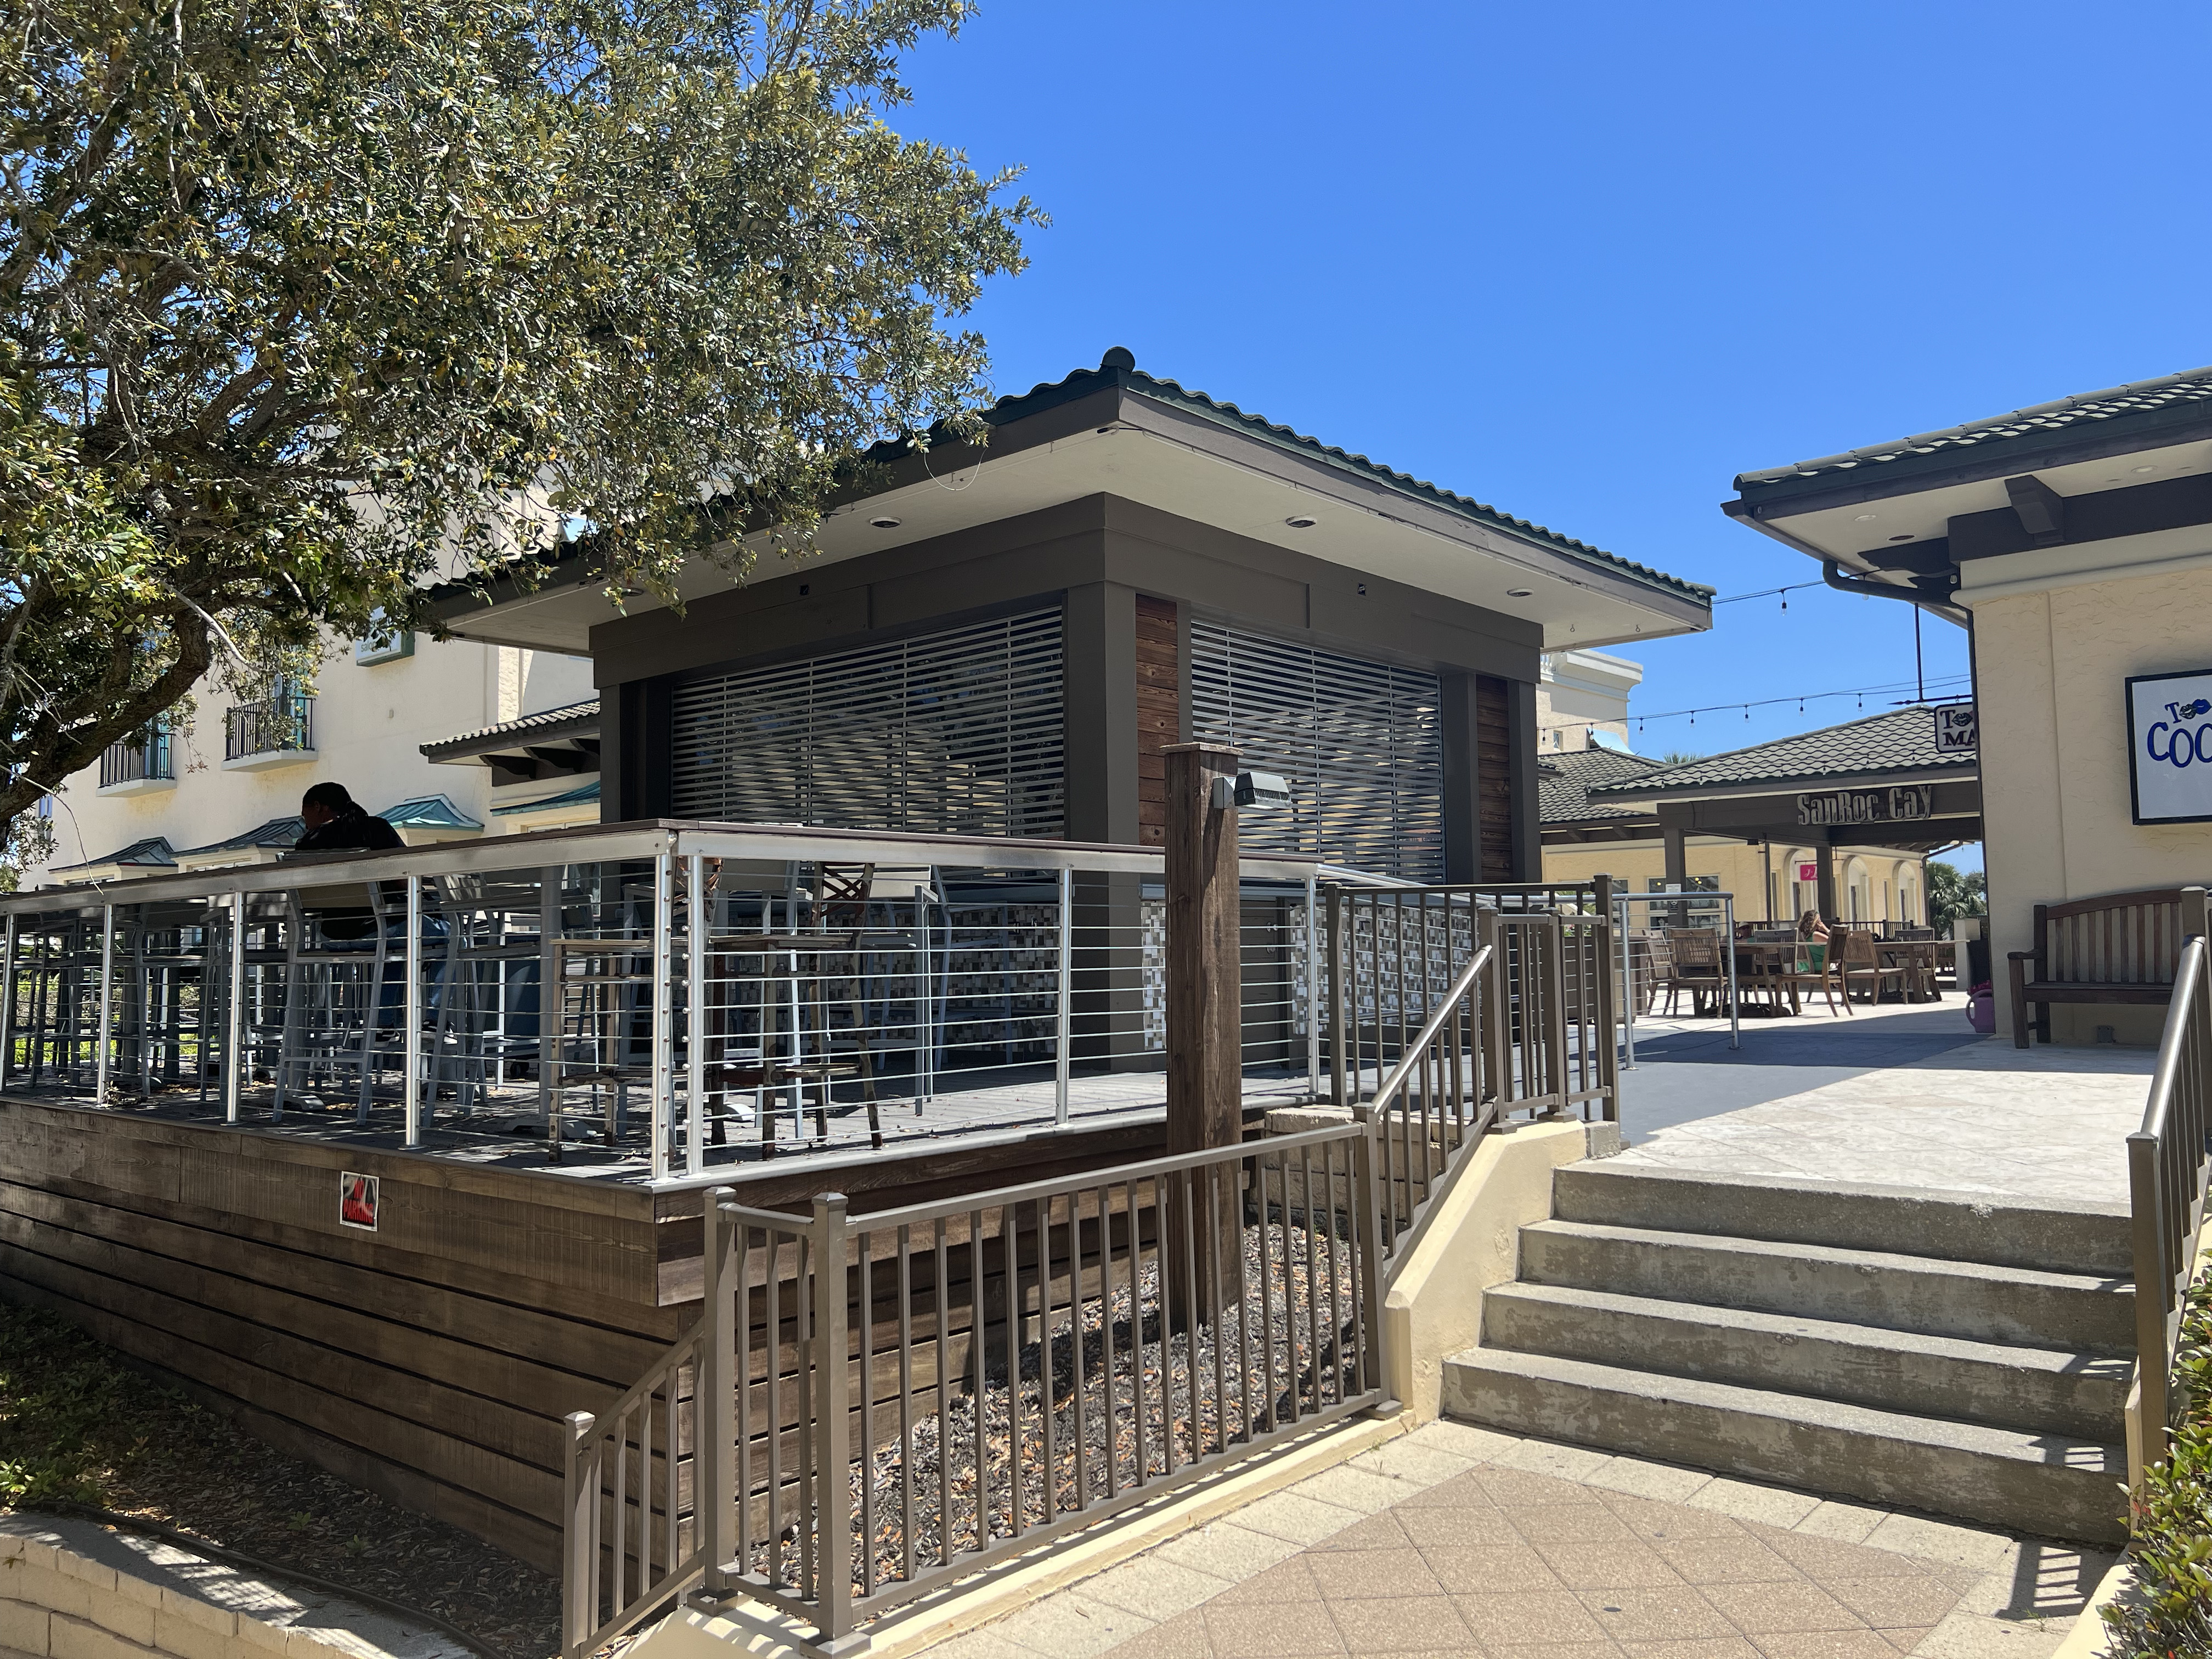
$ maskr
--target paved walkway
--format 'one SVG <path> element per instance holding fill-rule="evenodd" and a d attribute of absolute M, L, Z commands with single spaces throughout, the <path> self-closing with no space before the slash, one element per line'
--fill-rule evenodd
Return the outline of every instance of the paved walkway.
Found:
<path fill-rule="evenodd" d="M 1654 1166 L 2124 1205 L 2127 1198 L 2124 1137 L 2140 1124 L 2155 1056 L 2148 1050 L 2109 1047 L 2014 1048 L 2008 1036 L 1980 1038 L 1967 1025 L 1962 998 L 1934 1005 L 1863 1007 L 1851 1018 L 1810 1012 L 1795 1018 L 1743 1022 L 1741 1049 L 1730 1050 L 1725 1021 L 1680 1019 L 1638 1023 L 1637 1069 L 1623 1073 L 1624 1130 L 1632 1145 L 1625 1160 Z"/>
<path fill-rule="evenodd" d="M 1330 1469 L 930 1651 L 933 1659 L 1292 1659 L 1425 1654 L 1521 1659 L 2040 1659 L 2057 1647 L 2112 1560 L 2109 1555 L 1441 1422 Z"/>

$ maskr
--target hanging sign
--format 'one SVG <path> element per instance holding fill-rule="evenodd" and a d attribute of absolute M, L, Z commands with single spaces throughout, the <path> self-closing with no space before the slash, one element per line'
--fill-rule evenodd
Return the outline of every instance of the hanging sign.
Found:
<path fill-rule="evenodd" d="M 379 1230 L 380 1191 L 380 1181 L 376 1176 L 342 1171 L 339 1188 L 339 1222 L 343 1226 L 373 1231 Z"/>
<path fill-rule="evenodd" d="M 2212 670 L 2129 678 L 2124 683 L 2133 821 L 2138 824 L 2212 821 Z"/>
<path fill-rule="evenodd" d="M 1801 883 L 1817 883 L 1819 870 L 1817 863 L 1799 863 L 1796 867 L 1797 871 L 1797 880 Z"/>
<path fill-rule="evenodd" d="M 1797 795 L 1797 823 L 1810 826 L 1844 825 L 1924 819 L 1932 815 L 1933 786 L 1922 785 L 1877 789 L 1835 791 Z"/>
<path fill-rule="evenodd" d="M 1978 750 L 1978 709 L 1972 703 L 1933 709 L 1935 745 L 1939 755 L 1973 754 Z"/>

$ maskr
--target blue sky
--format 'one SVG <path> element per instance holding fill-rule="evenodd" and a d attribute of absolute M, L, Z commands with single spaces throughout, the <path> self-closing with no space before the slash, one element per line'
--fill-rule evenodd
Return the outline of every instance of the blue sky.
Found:
<path fill-rule="evenodd" d="M 964 148 L 980 165 L 1018 164 L 1054 225 L 1032 236 L 1030 271 L 993 286 L 972 319 L 992 344 L 997 390 L 1018 392 L 1125 343 L 1144 368 L 1595 544 L 1733 594 L 1818 578 L 1814 564 L 1721 516 L 1734 474 L 2212 362 L 2203 295 L 2209 239 L 2201 92 L 2212 9 L 2144 5 L 1575 6 L 1071 3 L 995 0 L 957 40 L 931 42 L 908 64 L 917 100 L 895 118 L 901 130 Z M 1711 635 L 1643 645 L 1644 712 L 1914 680 L 1911 611 L 1814 589 L 1719 607 Z M 1860 698 L 1651 721 L 1638 747 L 1711 752 L 1851 717 Z M 1923 628 L 1928 678 L 1962 685 L 1966 635 L 1933 619 Z"/>

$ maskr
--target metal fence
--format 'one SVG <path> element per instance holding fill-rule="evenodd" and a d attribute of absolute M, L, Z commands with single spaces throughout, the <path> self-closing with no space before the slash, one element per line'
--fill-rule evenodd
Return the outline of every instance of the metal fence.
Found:
<path fill-rule="evenodd" d="M 585 1655 L 658 1611 L 696 1581 L 710 1596 L 744 1595 L 806 1621 L 832 1646 L 864 1620 L 959 1577 L 1384 1398 L 1376 1336 L 1381 1266 L 1370 1127 L 1356 1123 L 862 1216 L 828 1194 L 804 1218 L 741 1206 L 727 1187 L 710 1193 L 704 1315 L 659 1365 L 609 1413 L 570 1417 L 564 1653 Z"/>
<path fill-rule="evenodd" d="M 1422 1046 L 1424 1023 L 1478 951 L 1491 946 L 1498 960 L 1485 1006 L 1468 1008 L 1461 1032 L 1471 1066 L 1486 1067 L 1490 1088 L 1564 1112 L 1577 1109 L 1610 1120 L 1618 1116 L 1616 929 L 1612 880 L 1601 876 L 1591 883 L 1328 889 L 1326 960 L 1332 1098 L 1347 1103 L 1375 1096 L 1392 1066 Z"/>
<path fill-rule="evenodd" d="M 410 1148 L 477 1134 L 542 1136 L 549 1155 L 617 1160 L 655 1179 L 710 1181 L 714 1165 L 793 1152 L 863 1153 L 895 1141 L 1157 1106 L 1164 1054 L 1164 908 L 1158 852 L 1048 842 L 722 826 L 647 825 L 560 831 L 367 855 L 331 854 L 0 898 L 0 1087 L 59 1098 L 281 1123 L 343 1115 Z M 1316 865 L 1255 857 L 1243 862 L 1241 936 L 1245 1068 L 1255 1091 L 1289 1102 L 1322 1092 L 1326 1013 Z"/>
<path fill-rule="evenodd" d="M 744 1207 L 728 1187 L 709 1194 L 704 1314 L 655 1370 L 610 1412 L 569 1419 L 563 1652 L 580 1656 L 653 1615 L 696 1584 L 711 1601 L 745 1596 L 812 1626 L 815 1647 L 836 1651 L 860 1624 L 927 1591 L 1389 1396 L 1380 1322 L 1385 1291 L 1482 1133 L 1509 1114 L 1564 1117 L 1577 1104 L 1560 971 L 1570 920 L 1553 911 L 1475 908 L 1478 943 L 1407 1035 L 1373 1091 L 1341 1121 L 1223 1147 L 856 1217 L 834 1193 L 803 1217 Z"/>
<path fill-rule="evenodd" d="M 2194 886 L 2181 892 L 2181 929 L 2185 939 L 2142 1128 L 2128 1137 L 2143 1465 L 2156 1463 L 2167 1454 L 2167 1435 L 2179 1402 L 2172 1384 L 2185 1298 L 2197 1261 L 2212 1173 L 2212 944 L 2207 941 L 2207 890 Z"/>

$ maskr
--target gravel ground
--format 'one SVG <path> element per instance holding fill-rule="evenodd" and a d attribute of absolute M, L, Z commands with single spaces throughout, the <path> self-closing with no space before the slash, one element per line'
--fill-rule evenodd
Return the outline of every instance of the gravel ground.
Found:
<path fill-rule="evenodd" d="M 1262 1437 L 1271 1400 L 1280 1424 L 1332 1404 L 1352 1390 L 1352 1256 L 1348 1243 L 1275 1220 L 1243 1228 L 1247 1297 L 1194 1334 L 1165 1330 L 1157 1259 L 1148 1255 L 1139 1271 L 1134 1310 L 1124 1267 L 1117 1263 L 1111 1295 L 1085 1298 L 1079 1310 L 1083 1383 L 1079 1436 L 1077 1315 L 1063 1305 L 1054 1311 L 1049 1348 L 1054 1455 L 1049 1504 L 1042 1451 L 1046 1343 L 1032 1340 L 1019 1348 L 1017 1386 L 1009 1389 L 1003 1325 L 992 1334 L 980 1395 L 953 1380 L 954 1397 L 941 1417 L 933 1395 L 917 1385 L 913 1429 L 914 1549 L 918 1573 L 939 1562 L 948 1528 L 954 1557 L 1016 1535 L 1010 1470 L 1018 1404 L 1024 1465 L 1021 1510 L 1024 1530 L 1072 1512 L 1085 1488 L 1094 1503 L 1109 1496 L 1107 1384 L 1111 1380 L 1115 1479 L 1123 1492 L 1144 1472 L 1155 1480 L 1168 1472 L 1166 1431 L 1173 1425 L 1177 1469 L 1191 1461 L 1194 1422 L 1200 1455 L 1214 1455 L 1224 1407 L 1231 1449 L 1244 1440 L 1246 1401 Z M 903 1577 L 905 1459 L 896 1407 L 878 1406 L 875 1429 L 879 1448 L 868 1465 L 874 1525 L 866 1526 L 862 1468 L 856 1462 L 853 1478 L 855 1594 L 869 1589 L 862 1536 L 872 1535 L 877 1589 Z M 781 1551 L 787 1582 L 798 1570 L 798 1534 L 787 1526 Z M 1309 1323 L 1309 1247 L 1321 1299 Z M 976 1419 L 981 1412 L 983 1478 L 978 1480 Z M 755 1570 L 767 1569 L 765 1544 L 755 1550 Z M 1264 1341 L 1272 1318 L 1272 1380 Z M 1262 1313 L 1263 1281 L 1273 1313 Z"/>
<path fill-rule="evenodd" d="M 558 1582 L 452 1526 L 407 1510 L 266 1444 L 56 1317 L 0 1304 L 0 1490 L 14 1505 L 33 1510 L 46 1499 L 88 1504 L 165 1523 L 213 1543 L 437 1615 L 514 1659 L 540 1659 L 558 1650 Z"/>

